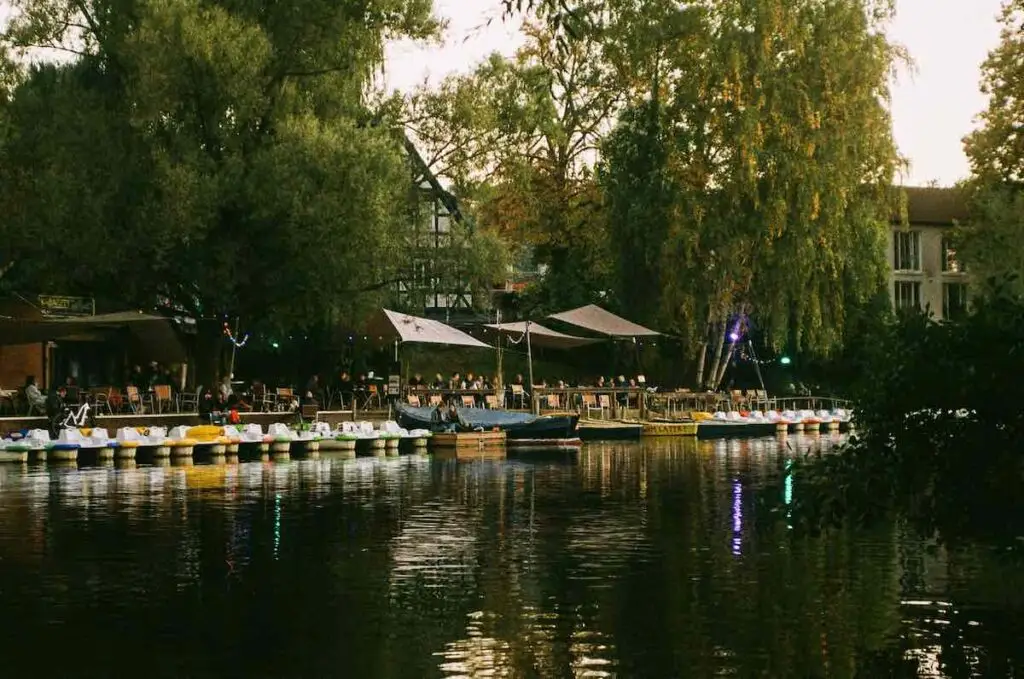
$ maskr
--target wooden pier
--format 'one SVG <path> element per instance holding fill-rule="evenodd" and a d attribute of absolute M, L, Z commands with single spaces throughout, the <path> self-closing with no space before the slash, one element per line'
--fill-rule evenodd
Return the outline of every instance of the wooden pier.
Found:
<path fill-rule="evenodd" d="M 506 433 L 502 431 L 489 431 L 485 432 L 474 432 L 442 433 L 434 434 L 430 440 L 432 448 L 462 451 L 502 448 L 506 447 Z"/>

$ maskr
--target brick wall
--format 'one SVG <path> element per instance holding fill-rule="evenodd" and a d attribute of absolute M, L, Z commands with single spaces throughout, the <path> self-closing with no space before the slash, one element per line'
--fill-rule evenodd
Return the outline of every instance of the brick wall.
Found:
<path fill-rule="evenodd" d="M 22 345 L 0 346 L 0 387 L 7 389 L 14 389 L 22 386 L 27 375 L 35 375 L 40 388 L 46 388 L 43 384 L 43 351 L 42 344 L 34 343 L 35 344 Z"/>

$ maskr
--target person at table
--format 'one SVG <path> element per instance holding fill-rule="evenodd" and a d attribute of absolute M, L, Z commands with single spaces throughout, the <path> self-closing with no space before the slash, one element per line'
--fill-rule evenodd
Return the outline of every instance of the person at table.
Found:
<path fill-rule="evenodd" d="M 460 390 L 465 389 L 465 381 L 462 380 L 461 376 L 458 372 L 454 372 L 448 384 L 448 388 L 452 390 Z"/>
<path fill-rule="evenodd" d="M 465 384 L 467 389 L 475 390 L 479 390 L 483 388 L 482 381 L 471 372 L 468 372 L 466 377 Z"/>
<path fill-rule="evenodd" d="M 446 388 L 447 385 L 441 373 L 437 373 L 431 386 L 433 389 L 440 390 Z"/>
<path fill-rule="evenodd" d="M 219 402 L 223 404 L 227 403 L 234 392 L 231 382 L 231 374 L 225 374 L 221 379 L 218 385 L 218 392 Z"/>
<path fill-rule="evenodd" d="M 320 384 L 318 374 L 313 374 L 306 383 L 302 401 L 303 405 L 315 404 L 324 402 L 322 391 Z"/>
<path fill-rule="evenodd" d="M 215 416 L 219 414 L 221 407 L 212 390 L 208 388 L 204 388 L 199 398 L 198 411 L 200 418 L 204 421 L 209 422 L 213 420 Z"/>
<path fill-rule="evenodd" d="M 596 382 L 595 387 L 601 389 L 606 388 L 607 384 L 605 379 L 603 376 L 599 376 Z"/>
<path fill-rule="evenodd" d="M 420 373 L 416 373 L 408 382 L 408 386 L 411 388 L 419 388 L 426 385 Z"/>
<path fill-rule="evenodd" d="M 354 385 L 350 375 L 345 369 L 340 374 L 338 382 L 338 389 L 341 400 L 340 406 L 344 409 L 345 403 L 352 403 L 354 396 Z"/>
<path fill-rule="evenodd" d="M 46 402 L 46 398 L 42 393 L 36 383 L 36 379 L 34 375 L 28 375 L 25 380 L 25 384 L 23 388 L 25 398 L 28 404 L 30 409 L 37 409 L 41 411 L 45 410 Z"/>
<path fill-rule="evenodd" d="M 148 378 L 143 371 L 141 365 L 137 364 L 133 366 L 126 382 L 126 386 L 130 386 L 134 387 L 140 391 L 145 391 L 148 386 Z"/>

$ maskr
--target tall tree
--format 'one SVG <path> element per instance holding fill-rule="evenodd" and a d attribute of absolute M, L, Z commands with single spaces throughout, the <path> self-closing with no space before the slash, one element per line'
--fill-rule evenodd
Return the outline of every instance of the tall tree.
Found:
<path fill-rule="evenodd" d="M 980 127 L 964 138 L 964 147 L 971 166 L 971 176 L 964 187 L 971 206 L 972 225 L 964 231 L 964 254 L 982 290 L 990 292 L 994 289 L 1017 296 L 1024 295 L 1024 221 L 1021 216 L 1024 209 L 1024 141 L 1019 133 L 1024 124 L 1024 33 L 1020 28 L 1024 15 L 1024 1 L 1007 0 L 1002 7 L 1000 42 L 982 65 L 981 91 L 989 98 L 987 108 L 979 115 Z"/>
<path fill-rule="evenodd" d="M 387 127 L 372 125 L 363 94 L 389 37 L 430 37 L 437 29 L 429 0 L 300 0 L 282 5 L 262 1 L 198 3 L 193 0 L 17 0 L 14 15 L 0 45 L 17 51 L 45 47 L 73 55 L 70 62 L 36 68 L 15 92 L 9 108 L 12 129 L 0 152 L 0 200 L 4 254 L 19 261 L 11 272 L 25 288 L 90 292 L 127 304 L 149 305 L 159 296 L 203 319 L 241 316 L 267 328 L 300 327 L 345 315 L 351 320 L 396 278 L 403 264 L 401 244 L 409 173 L 401 144 Z M 210 323 L 209 338 L 216 339 L 217 323 Z"/>
<path fill-rule="evenodd" d="M 437 91 L 421 90 L 409 99 L 408 125 L 413 136 L 423 143 L 438 170 L 463 189 L 482 223 L 491 225 L 510 242 L 530 247 L 539 263 L 547 267 L 545 306 L 559 307 L 587 301 L 602 287 L 600 271 L 607 268 L 600 201 L 592 170 L 599 141 L 609 127 L 624 98 L 612 68 L 601 57 L 601 42 L 593 37 L 562 45 L 545 25 L 526 24 L 527 43 L 512 60 L 493 55 L 471 75 L 450 78 Z"/>
<path fill-rule="evenodd" d="M 755 319 L 770 342 L 828 353 L 842 340 L 845 303 L 872 295 L 884 281 L 884 243 L 895 198 L 889 184 L 899 163 L 884 102 L 888 96 L 888 76 L 901 53 L 886 40 L 880 24 L 892 13 L 891 3 L 848 0 L 829 2 L 766 0 L 725 0 L 711 4 L 694 3 L 674 40 L 649 40 L 646 58 L 656 74 L 648 102 L 624 123 L 610 141 L 607 175 L 609 209 L 655 228 L 651 241 L 620 236 L 614 248 L 625 264 L 663 273 L 650 293 L 659 294 L 662 325 L 688 339 L 697 356 L 697 381 L 713 387 L 720 382 L 736 344 Z M 662 233 L 667 234 L 658 259 L 651 250 Z"/>

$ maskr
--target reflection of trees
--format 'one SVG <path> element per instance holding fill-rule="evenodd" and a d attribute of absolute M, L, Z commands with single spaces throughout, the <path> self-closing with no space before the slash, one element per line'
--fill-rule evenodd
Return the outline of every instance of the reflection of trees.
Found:
<path fill-rule="evenodd" d="M 189 469 L 141 467 L 134 470 L 95 469 L 5 477 L 0 506 L 1 575 L 5 608 L 22 617 L 2 647 L 15 650 L 57 618 L 80 632 L 65 651 L 93 659 L 115 634 L 126 649 L 153 649 L 153 639 L 173 639 L 175 657 L 203 657 L 223 675 L 296 676 L 434 676 L 438 675 L 701 677 L 729 671 L 741 676 L 805 677 L 912 676 L 929 655 L 947 674 L 1005 676 L 1020 659 L 1020 621 L 998 611 L 1017 610 L 1024 584 L 1014 567 L 978 550 L 930 548 L 894 523 L 874 532 L 835 530 L 819 538 L 794 537 L 780 514 L 758 503 L 758 490 L 771 485 L 794 450 L 771 439 L 723 443 L 676 439 L 651 443 L 588 446 L 575 462 L 432 461 L 424 456 L 245 464 L 224 468 L 216 482 Z M 734 485 L 741 487 L 740 555 L 734 554 Z"/>

